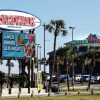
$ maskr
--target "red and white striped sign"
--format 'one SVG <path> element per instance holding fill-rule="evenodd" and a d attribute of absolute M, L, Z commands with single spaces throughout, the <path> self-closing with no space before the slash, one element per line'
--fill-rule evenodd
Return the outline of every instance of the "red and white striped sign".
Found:
<path fill-rule="evenodd" d="M 33 29 L 39 26 L 40 24 L 40 20 L 35 16 L 34 16 L 31 14 L 25 12 L 12 10 L 0 10 L 0 28 L 4 29 L 13 30 L 28 30 Z"/>

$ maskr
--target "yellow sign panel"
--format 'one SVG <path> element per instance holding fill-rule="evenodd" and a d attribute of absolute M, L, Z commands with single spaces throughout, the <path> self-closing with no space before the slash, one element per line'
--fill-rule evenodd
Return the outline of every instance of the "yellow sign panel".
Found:
<path fill-rule="evenodd" d="M 42 72 L 40 71 L 38 71 L 37 76 L 37 84 L 42 84 Z"/>
<path fill-rule="evenodd" d="M 38 84 L 38 93 L 40 93 L 42 89 L 42 84 Z"/>

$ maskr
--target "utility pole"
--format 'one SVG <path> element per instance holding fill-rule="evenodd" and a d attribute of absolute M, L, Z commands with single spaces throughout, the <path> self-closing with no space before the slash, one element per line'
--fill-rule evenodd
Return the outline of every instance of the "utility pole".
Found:
<path fill-rule="evenodd" d="M 46 75 L 46 70 L 45 63 L 46 59 L 45 54 L 45 25 L 46 27 L 45 23 L 45 21 L 43 25 L 42 25 L 44 28 L 44 72 Z M 45 82 L 47 81 L 45 81 L 43 83 L 44 85 L 44 89 L 46 85 L 46 83 Z"/>
<path fill-rule="evenodd" d="M 36 44 L 37 48 L 37 73 L 39 69 L 38 66 L 38 48 L 40 44 Z"/>
<path fill-rule="evenodd" d="M 74 57 L 72 57 L 72 80 L 73 92 L 74 90 Z M 69 27 L 70 30 L 71 28 L 72 34 L 72 41 L 71 46 L 72 44 L 72 50 L 74 56 L 73 44 L 73 29 L 74 31 L 75 27 Z"/>
<path fill-rule="evenodd" d="M 45 25 L 46 27 L 45 23 L 45 21 L 43 26 L 44 28 L 44 73 L 46 71 L 45 66 L 45 59 L 46 61 L 45 54 Z"/>
<path fill-rule="evenodd" d="M 39 70 L 41 71 L 41 50 L 42 46 L 41 45 L 37 46 L 39 47 L 39 57 L 40 55 L 39 61 L 40 59 L 39 66 L 40 64 L 39 68 L 40 66 Z"/>

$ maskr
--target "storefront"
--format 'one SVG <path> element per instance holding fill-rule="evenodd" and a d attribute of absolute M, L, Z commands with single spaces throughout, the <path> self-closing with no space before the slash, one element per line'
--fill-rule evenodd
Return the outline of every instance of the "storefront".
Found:
<path fill-rule="evenodd" d="M 90 34 L 88 37 L 83 40 L 74 40 L 70 42 L 64 44 L 69 45 L 71 46 L 73 43 L 73 46 L 75 50 L 75 51 L 84 52 L 85 52 L 92 49 L 96 49 L 96 50 L 100 48 L 100 36 L 99 36 L 95 34 Z"/>

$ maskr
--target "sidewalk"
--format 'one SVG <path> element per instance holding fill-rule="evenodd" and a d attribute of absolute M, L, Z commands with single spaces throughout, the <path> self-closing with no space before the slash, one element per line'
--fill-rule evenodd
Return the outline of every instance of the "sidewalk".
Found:
<path fill-rule="evenodd" d="M 57 96 L 64 95 L 68 96 L 73 95 L 93 95 L 100 94 L 100 91 L 84 91 L 86 92 L 80 91 L 81 92 L 77 91 L 79 92 L 61 92 L 57 93 L 51 92 L 50 94 L 46 93 L 39 93 L 35 94 L 37 93 L 33 94 L 29 93 L 30 94 L 26 93 L 28 94 L 12 94 L 6 95 L 2 95 L 1 98 L 14 98 L 27 97 L 40 96 Z"/>
<path fill-rule="evenodd" d="M 50 96 L 48 95 L 52 96 L 65 95 L 79 95 L 79 94 L 83 95 L 90 94 L 88 95 L 93 94 L 100 94 L 100 91 L 99 90 L 97 91 L 92 90 L 93 86 L 91 86 L 91 90 L 89 91 L 82 91 L 82 89 L 87 89 L 87 86 L 77 86 L 73 88 L 78 90 L 79 88 L 79 91 L 75 92 L 77 91 L 73 92 L 71 91 L 70 93 L 70 91 L 55 93 L 56 92 L 46 93 L 44 88 L 43 90 L 42 88 L 42 90 L 39 94 L 37 88 L 30 88 L 30 93 L 28 93 L 28 88 L 21 88 L 21 93 L 19 93 L 19 88 L 12 88 L 12 92 L 13 93 L 9 94 L 9 90 L 10 89 L 6 88 L 2 90 L 1 98 L 12 98 L 21 97 L 25 97 L 40 96 Z M 67 87 L 63 88 L 62 89 L 66 90 Z M 70 89 L 72 88 L 71 86 Z"/>

